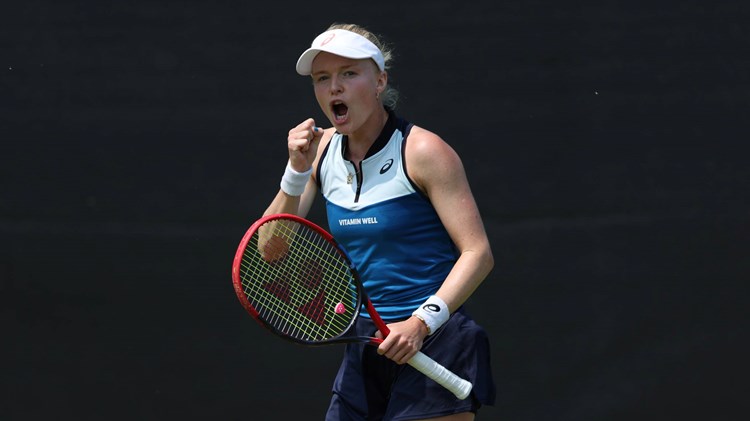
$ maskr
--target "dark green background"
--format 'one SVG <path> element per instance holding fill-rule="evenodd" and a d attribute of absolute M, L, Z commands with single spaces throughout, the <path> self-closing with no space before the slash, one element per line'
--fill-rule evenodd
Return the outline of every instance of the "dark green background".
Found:
<path fill-rule="evenodd" d="M 438 133 L 461 154 L 495 252 L 497 267 L 468 303 L 473 316 L 490 331 L 498 404 L 479 413 L 482 420 L 728 419 L 746 408 L 747 351 L 741 345 L 747 322 L 749 180 L 747 149 L 750 88 L 750 10 L 744 1 L 697 2 L 431 1 L 350 3 L 154 1 L 84 2 L 29 1 L 4 5 L 0 18 L 0 306 L 4 353 L 2 419 L 322 419 L 342 347 L 302 348 L 280 340 L 260 328 L 242 309 L 231 287 L 230 267 L 238 241 L 276 193 L 286 158 L 287 130 L 309 116 L 324 124 L 308 79 L 296 75 L 293 63 L 315 36 L 333 22 L 357 22 L 380 34 L 395 47 L 396 58 L 390 79 L 403 95 L 397 111 L 408 120 Z M 311 217 L 322 224 L 320 200 Z"/>

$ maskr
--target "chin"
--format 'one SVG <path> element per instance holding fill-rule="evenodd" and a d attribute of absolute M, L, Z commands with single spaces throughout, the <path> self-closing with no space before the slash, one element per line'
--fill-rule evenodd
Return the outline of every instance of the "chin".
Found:
<path fill-rule="evenodd" d="M 336 123 L 332 120 L 330 120 L 332 125 L 336 130 L 337 132 L 343 135 L 350 135 L 352 130 L 351 131 L 351 126 L 348 121 L 342 124 L 338 124 Z"/>

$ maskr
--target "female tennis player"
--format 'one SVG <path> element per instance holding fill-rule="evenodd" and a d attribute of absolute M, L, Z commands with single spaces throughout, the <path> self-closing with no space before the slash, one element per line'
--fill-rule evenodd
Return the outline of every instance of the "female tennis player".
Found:
<path fill-rule="evenodd" d="M 387 323 L 391 331 L 379 347 L 348 343 L 334 386 L 326 420 L 472 420 L 480 406 L 494 404 L 495 388 L 491 372 L 489 343 L 484 329 L 474 322 L 462 306 L 492 269 L 494 263 L 490 245 L 462 163 L 455 151 L 440 136 L 401 118 L 394 112 L 397 92 L 387 84 L 392 52 L 372 33 L 357 24 L 334 24 L 314 39 L 311 46 L 298 59 L 296 69 L 300 75 L 311 76 L 316 100 L 333 127 L 322 129 L 311 117 L 290 130 L 287 143 L 289 158 L 278 193 L 264 214 L 289 213 L 305 217 L 319 192 L 325 200 L 329 228 L 338 242 L 347 250 L 376 309 Z M 462 400 L 405 363 L 420 350 L 474 386 L 468 398 Z M 356 324 L 359 335 L 381 337 L 365 311 Z"/>

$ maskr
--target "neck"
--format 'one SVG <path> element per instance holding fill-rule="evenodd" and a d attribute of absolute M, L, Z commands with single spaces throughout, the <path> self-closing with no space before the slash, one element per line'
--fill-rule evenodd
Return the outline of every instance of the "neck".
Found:
<path fill-rule="evenodd" d="M 374 112 L 368 120 L 357 130 L 348 135 L 347 148 L 348 158 L 353 161 L 358 162 L 364 159 L 368 151 L 381 133 L 388 119 L 388 113 L 385 108 L 380 107 L 378 111 Z"/>

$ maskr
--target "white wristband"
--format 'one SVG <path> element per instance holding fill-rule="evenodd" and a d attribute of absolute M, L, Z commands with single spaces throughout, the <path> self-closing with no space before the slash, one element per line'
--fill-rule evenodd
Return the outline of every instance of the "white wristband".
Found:
<path fill-rule="evenodd" d="M 302 173 L 298 172 L 292 168 L 290 163 L 288 162 L 284 173 L 281 180 L 280 186 L 282 191 L 291 196 L 300 196 L 304 191 L 307 183 L 312 173 L 312 168 Z"/>
<path fill-rule="evenodd" d="M 411 314 L 423 321 L 427 327 L 428 331 L 428 335 L 430 335 L 437 331 L 450 317 L 450 313 L 447 304 L 442 299 L 435 295 L 431 296 Z"/>

